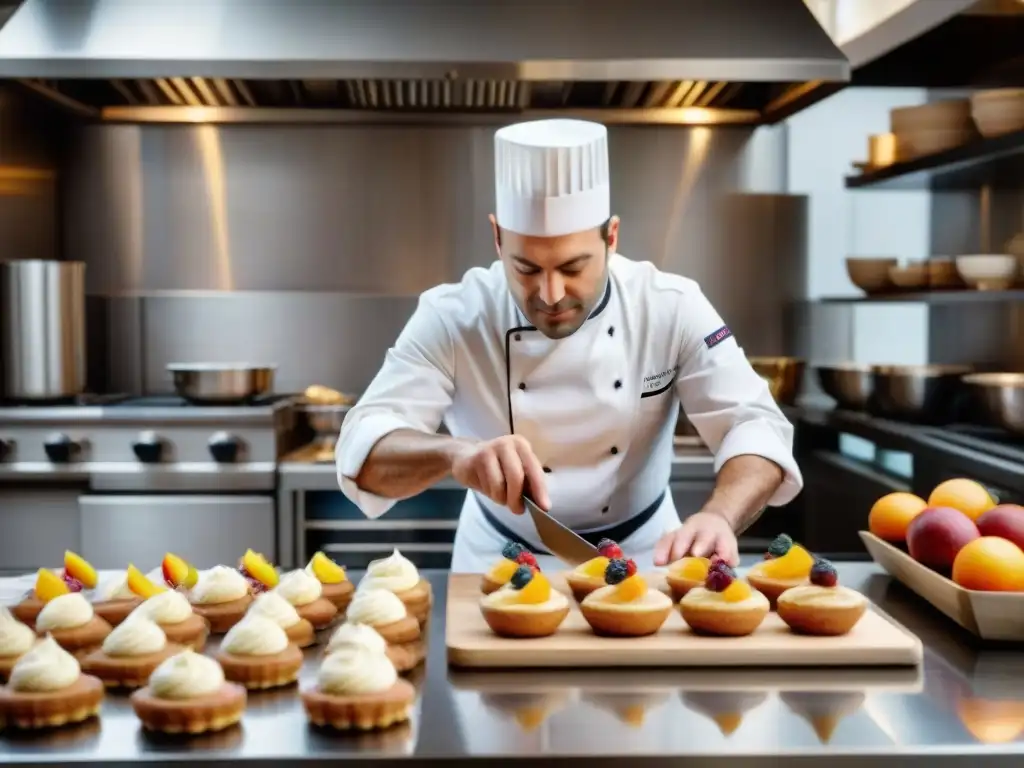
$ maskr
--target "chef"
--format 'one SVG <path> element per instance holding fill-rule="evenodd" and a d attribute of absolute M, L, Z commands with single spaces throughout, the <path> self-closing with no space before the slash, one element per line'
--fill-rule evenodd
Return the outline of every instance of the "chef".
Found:
<path fill-rule="evenodd" d="M 490 218 L 498 260 L 489 266 L 470 269 L 459 283 L 441 285 L 426 291 L 371 384 L 344 421 L 335 453 L 341 490 L 371 519 L 385 514 L 398 500 L 417 495 L 449 475 L 468 489 L 456 532 L 451 571 L 484 572 L 497 561 L 505 541 L 518 541 L 543 559 L 548 555 L 522 503 L 523 492 L 590 542 L 610 537 L 642 568 L 665 564 L 688 554 L 738 559 L 736 536 L 768 506 L 784 505 L 798 494 L 803 482 L 792 454 L 793 431 L 726 324 L 694 281 L 618 254 L 619 219 L 611 213 L 607 130 L 602 124 L 555 118 L 510 125 L 495 133 L 496 212 Z M 679 404 L 715 457 L 716 484 L 706 504 L 681 522 L 668 489 Z M 442 422 L 450 434 L 437 434 Z"/>

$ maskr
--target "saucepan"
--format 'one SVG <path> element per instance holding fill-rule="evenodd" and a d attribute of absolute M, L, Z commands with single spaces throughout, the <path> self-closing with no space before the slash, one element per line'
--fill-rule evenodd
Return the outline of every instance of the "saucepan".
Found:
<path fill-rule="evenodd" d="M 816 366 L 817 375 L 822 390 L 836 401 L 838 409 L 861 411 L 866 408 L 872 391 L 872 367 L 868 365 L 851 364 Z"/>
<path fill-rule="evenodd" d="M 776 402 L 782 405 L 794 405 L 802 384 L 805 362 L 801 359 L 790 357 L 749 357 L 748 360 L 753 368 L 768 384 L 771 393 Z"/>
<path fill-rule="evenodd" d="M 964 376 L 963 381 L 982 417 L 992 425 L 1014 433 L 1024 435 L 1024 373 L 979 373 Z"/>
<path fill-rule="evenodd" d="M 964 388 L 961 378 L 974 370 L 968 366 L 944 365 L 909 365 L 905 366 L 875 366 L 872 370 L 872 394 L 868 408 L 876 415 L 899 420 L 930 424 L 948 423 L 955 418 Z"/>
<path fill-rule="evenodd" d="M 175 393 L 189 402 L 200 404 L 235 404 L 247 402 L 272 393 L 276 366 L 259 366 L 246 363 L 175 363 L 165 366 L 172 376 Z"/>

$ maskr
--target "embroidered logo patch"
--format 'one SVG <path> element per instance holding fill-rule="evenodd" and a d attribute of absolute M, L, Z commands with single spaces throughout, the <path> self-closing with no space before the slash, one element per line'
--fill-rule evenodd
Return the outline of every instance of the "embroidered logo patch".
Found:
<path fill-rule="evenodd" d="M 704 337 L 704 341 L 707 348 L 711 349 L 732 336 L 732 333 L 728 326 L 722 326 L 721 328 Z"/>

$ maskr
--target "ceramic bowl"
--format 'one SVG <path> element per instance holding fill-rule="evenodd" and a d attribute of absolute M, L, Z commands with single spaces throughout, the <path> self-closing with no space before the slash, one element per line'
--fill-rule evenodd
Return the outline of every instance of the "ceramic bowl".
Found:
<path fill-rule="evenodd" d="M 982 255 L 963 255 L 956 258 L 957 271 L 969 286 L 978 290 L 1005 290 L 1011 288 L 1016 279 L 1019 266 L 1018 260 L 1013 255 L 991 254 Z"/>

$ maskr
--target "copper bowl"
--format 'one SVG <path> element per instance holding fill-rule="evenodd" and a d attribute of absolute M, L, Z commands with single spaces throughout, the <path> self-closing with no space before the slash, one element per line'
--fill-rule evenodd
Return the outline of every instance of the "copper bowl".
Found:
<path fill-rule="evenodd" d="M 754 370 L 767 381 L 771 394 L 777 403 L 790 406 L 795 405 L 796 399 L 800 393 L 806 361 L 798 358 L 788 357 L 749 357 L 749 361 Z"/>

